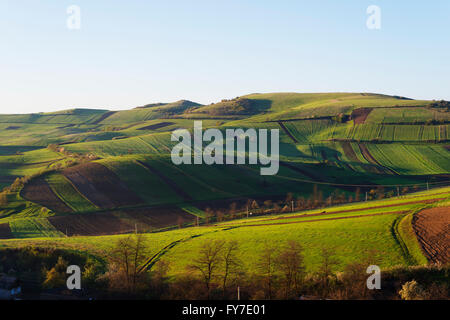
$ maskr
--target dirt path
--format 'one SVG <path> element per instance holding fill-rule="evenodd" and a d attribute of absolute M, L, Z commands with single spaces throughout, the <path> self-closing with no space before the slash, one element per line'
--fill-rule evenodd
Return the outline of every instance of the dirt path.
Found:
<path fill-rule="evenodd" d="M 445 264 L 450 262 L 450 207 L 438 207 L 436 208 L 426 209 L 421 211 L 414 216 L 412 223 L 414 230 L 425 255 L 430 262 L 437 263 L 439 262 Z"/>
<path fill-rule="evenodd" d="M 360 149 L 361 152 L 366 160 L 370 163 L 376 166 L 377 167 L 373 167 L 379 172 L 376 173 L 382 173 L 380 174 L 386 173 L 390 173 L 395 175 L 399 175 L 396 172 L 388 168 L 383 166 L 373 157 L 365 144 L 359 143 L 358 145 Z"/>
<path fill-rule="evenodd" d="M 324 216 L 343 213 L 356 212 L 375 209 L 380 209 L 396 207 L 405 205 L 416 204 L 429 204 L 440 201 L 447 198 L 440 198 L 438 199 L 424 200 L 418 201 L 414 201 L 396 204 L 392 204 L 379 206 L 376 206 L 361 208 L 344 210 L 328 212 L 324 211 L 320 213 L 310 214 L 306 214 L 287 216 L 258 220 L 259 221 L 273 221 L 289 219 L 320 216 Z"/>
<path fill-rule="evenodd" d="M 403 214 L 409 212 L 404 210 L 402 211 L 398 211 L 382 213 L 359 215 L 340 217 L 331 218 L 323 219 L 313 219 L 297 221 L 287 222 L 258 224 L 245 224 L 237 225 L 234 227 L 247 227 L 264 226 L 281 225 L 294 224 L 312 222 L 326 221 L 339 220 L 346 219 L 359 218 L 376 216 L 394 214 Z M 219 225 L 222 226 L 234 226 L 232 225 Z"/>
<path fill-rule="evenodd" d="M 148 170 L 152 173 L 157 176 L 163 181 L 170 187 L 180 196 L 186 201 L 193 201 L 192 197 L 188 194 L 181 188 L 171 179 L 166 176 L 162 173 L 148 164 L 144 162 L 140 161 L 137 160 L 136 162 L 147 169 Z"/>

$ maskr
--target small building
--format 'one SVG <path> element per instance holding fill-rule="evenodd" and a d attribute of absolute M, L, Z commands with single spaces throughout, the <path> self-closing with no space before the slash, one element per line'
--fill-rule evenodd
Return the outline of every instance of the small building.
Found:
<path fill-rule="evenodd" d="M 12 300 L 16 298 L 22 292 L 21 287 L 17 278 L 12 276 L 9 276 L 4 274 L 0 274 L 0 300 Z"/>

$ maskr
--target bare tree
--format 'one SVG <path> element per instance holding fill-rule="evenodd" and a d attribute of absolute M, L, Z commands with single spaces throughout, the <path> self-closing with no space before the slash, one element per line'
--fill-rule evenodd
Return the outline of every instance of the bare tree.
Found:
<path fill-rule="evenodd" d="M 304 264 L 303 249 L 299 242 L 294 240 L 290 240 L 287 247 L 283 250 L 282 250 L 277 258 L 277 265 L 282 275 L 283 279 L 284 288 L 285 294 L 285 299 L 287 299 L 298 293 L 299 287 L 304 277 L 304 270 L 305 272 Z"/>
<path fill-rule="evenodd" d="M 329 283 L 330 279 L 333 274 L 333 268 L 338 264 L 338 260 L 335 257 L 335 250 L 331 248 L 323 248 L 321 252 L 321 257 L 322 259 L 321 264 L 319 270 L 319 275 L 324 291 L 327 291 L 329 288 Z"/>
<path fill-rule="evenodd" d="M 237 255 L 239 248 L 238 243 L 235 239 L 225 244 L 222 257 L 223 263 L 223 283 L 222 281 L 223 296 L 225 297 L 227 286 L 227 282 L 229 279 L 229 277 L 235 273 L 240 265 L 240 261 Z"/>
<path fill-rule="evenodd" d="M 221 253 L 224 246 L 224 242 L 220 240 L 210 241 L 204 243 L 200 249 L 199 253 L 197 258 L 193 260 L 193 264 L 189 265 L 188 268 L 200 272 L 207 291 L 207 296 L 209 300 L 210 296 L 211 283 L 216 274 L 216 272 L 220 265 L 221 259 Z"/>
<path fill-rule="evenodd" d="M 124 287 L 130 292 L 135 292 L 138 283 L 139 269 L 146 257 L 146 247 L 144 242 L 144 238 L 142 234 L 135 234 L 119 239 L 113 249 L 110 257 L 110 261 L 115 274 L 111 276 L 110 280 L 116 280 L 119 282 L 111 284 L 116 287 Z"/>
<path fill-rule="evenodd" d="M 0 192 L 0 206 L 6 206 L 8 204 L 8 200 L 6 192 L 2 192 L 1 194 Z"/>
<path fill-rule="evenodd" d="M 211 208 L 207 207 L 209 208 L 206 208 L 205 213 L 205 221 L 206 225 L 209 225 L 211 219 L 214 215 L 214 213 Z"/>
<path fill-rule="evenodd" d="M 276 260 L 275 252 L 275 248 L 267 244 L 266 245 L 258 262 L 258 266 L 264 278 L 266 295 L 266 298 L 272 299 L 273 295 L 273 284 L 275 269 L 275 258 Z"/>

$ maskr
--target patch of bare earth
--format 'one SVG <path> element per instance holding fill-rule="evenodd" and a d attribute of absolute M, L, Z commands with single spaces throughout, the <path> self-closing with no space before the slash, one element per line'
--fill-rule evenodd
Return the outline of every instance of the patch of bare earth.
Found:
<path fill-rule="evenodd" d="M 344 153 L 348 159 L 355 162 L 360 163 L 360 162 L 357 156 L 350 143 L 348 142 L 341 142 L 341 145 L 343 149 Z"/>
<path fill-rule="evenodd" d="M 13 238 L 13 234 L 12 234 L 8 223 L 3 223 L 5 224 L 0 224 L 0 239 L 9 239 Z"/>
<path fill-rule="evenodd" d="M 439 262 L 445 264 L 450 262 L 450 207 L 438 207 L 436 208 L 427 209 L 420 212 L 415 215 L 412 224 L 417 237 L 424 253 L 428 260 L 434 263 Z"/>
<path fill-rule="evenodd" d="M 354 124 L 363 124 L 373 109 L 374 108 L 360 108 L 353 110 L 353 111 L 351 116 L 354 121 Z"/>
<path fill-rule="evenodd" d="M 70 213 L 74 211 L 64 203 L 53 191 L 50 187 L 47 182 L 43 177 L 39 177 L 32 180 L 25 185 L 21 192 L 21 196 L 25 199 L 32 202 L 37 203 L 55 212 L 60 213 Z"/>
<path fill-rule="evenodd" d="M 120 207 L 130 206 L 143 204 L 144 202 L 123 183 L 116 174 L 100 164 L 91 162 L 91 163 L 84 164 L 64 170 L 63 174 L 73 183 L 77 190 L 93 203 L 99 207 L 105 209 L 110 209 Z"/>
<path fill-rule="evenodd" d="M 139 232 L 148 232 L 154 230 L 173 226 L 194 221 L 195 217 L 188 213 L 177 207 L 166 207 L 162 208 L 143 208 L 120 210 L 107 212 L 77 215 L 73 215 L 57 216 L 48 218 L 51 224 L 58 230 L 69 236 L 86 236 L 105 235 L 122 234 L 134 232 L 137 228 Z"/>
<path fill-rule="evenodd" d="M 138 129 L 139 130 L 155 130 L 169 126 L 175 124 L 172 122 L 161 122 L 159 123 L 143 127 Z"/>

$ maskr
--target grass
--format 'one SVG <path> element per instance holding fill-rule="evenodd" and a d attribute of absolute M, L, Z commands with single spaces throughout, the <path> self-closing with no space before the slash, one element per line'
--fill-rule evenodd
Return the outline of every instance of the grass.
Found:
<path fill-rule="evenodd" d="M 268 244 L 279 248 L 285 245 L 287 240 L 298 240 L 304 248 L 305 262 L 308 272 L 316 272 L 321 262 L 320 253 L 323 248 L 332 248 L 339 262 L 334 271 L 342 271 L 347 264 L 369 258 L 373 264 L 379 265 L 383 269 L 401 265 L 418 265 L 426 263 L 410 227 L 411 212 L 417 211 L 421 204 L 408 205 L 404 202 L 449 197 L 450 187 L 425 192 L 421 192 L 398 199 L 387 199 L 370 202 L 339 206 L 326 209 L 327 213 L 347 209 L 357 209 L 361 210 L 351 213 L 331 215 L 330 217 L 368 215 L 362 217 L 337 220 L 322 220 L 311 222 L 284 224 L 273 223 L 259 226 L 248 226 L 268 217 L 252 218 L 232 221 L 233 226 L 226 226 L 229 222 L 216 226 L 194 227 L 156 233 L 144 234 L 146 243 L 150 246 L 149 257 L 172 242 L 183 240 L 161 257 L 170 263 L 170 275 L 182 275 L 203 243 L 219 239 L 226 240 L 237 240 L 240 248 L 239 254 L 243 262 L 243 270 L 251 273 L 255 271 L 258 257 Z M 41 246 L 48 246 L 88 252 L 104 258 L 119 239 L 128 235 L 112 236 L 57 238 L 16 239 L 0 241 L 0 247 Z M 46 228 L 29 227 L 23 226 L 24 235 L 30 235 Z M 368 207 L 394 204 L 399 206 L 385 209 L 368 209 Z M 391 213 L 400 209 L 410 212 L 402 215 Z M 300 213 L 278 215 L 272 219 L 287 217 Z M 290 219 L 290 222 L 300 222 L 303 218 Z M 302 212 L 311 215 L 320 210 Z M 407 252 L 399 242 L 399 235 L 402 243 L 406 245 Z M 374 213 L 386 213 L 382 215 L 367 216 Z M 30 224 L 28 218 L 21 224 Z M 448 205 L 447 199 L 442 204 Z M 395 227 L 398 232 L 392 232 Z"/>
<path fill-rule="evenodd" d="M 45 237 L 49 238 L 56 237 L 60 237 L 64 236 L 63 234 L 54 228 L 46 218 L 28 218 L 26 219 L 17 219 L 10 222 L 9 224 L 11 231 L 15 238 L 34 238 Z"/>
<path fill-rule="evenodd" d="M 422 252 L 421 248 L 414 231 L 412 227 L 412 219 L 415 212 L 419 211 L 423 208 L 419 208 L 408 214 L 402 217 L 395 226 L 397 232 L 404 246 L 407 253 L 411 260 L 414 264 L 423 265 L 427 264 L 427 260 Z"/>
<path fill-rule="evenodd" d="M 144 160 L 144 156 L 126 156 L 122 157 L 113 157 L 99 162 L 111 170 L 116 173 L 123 182 L 142 199 L 148 204 L 152 205 L 172 203 L 177 203 L 182 201 L 182 198 L 177 195 L 173 190 L 156 176 L 154 175 L 143 166 L 136 161 L 139 160 Z"/>
<path fill-rule="evenodd" d="M 409 100 L 380 94 L 346 93 L 302 94 L 292 93 L 248 94 L 242 98 L 251 99 L 252 112 L 248 115 L 212 114 L 185 111 L 190 108 L 215 112 L 226 107 L 226 102 L 203 107 L 184 101 L 117 112 L 105 117 L 105 110 L 74 109 L 52 113 L 25 115 L 0 115 L 0 185 L 5 186 L 19 176 L 31 175 L 48 168 L 66 157 L 46 148 L 49 143 L 60 143 L 68 151 L 84 154 L 93 153 L 102 159 L 97 160 L 115 173 L 126 186 L 149 206 L 177 206 L 196 216 L 203 217 L 206 213 L 196 207 L 197 202 L 208 205 L 224 199 L 257 198 L 260 202 L 270 197 L 283 197 L 290 191 L 296 196 L 310 197 L 315 182 L 325 198 L 334 191 L 354 196 L 354 190 L 326 184 L 364 184 L 368 182 L 391 185 L 424 183 L 434 175 L 450 173 L 448 143 L 450 131 L 448 124 L 430 125 L 429 121 L 449 121 L 449 111 L 426 108 L 430 101 Z M 153 251 L 157 251 L 172 242 L 184 239 L 162 257 L 172 263 L 171 275 L 182 273 L 202 243 L 216 239 L 235 239 L 239 241 L 245 270 L 254 272 L 257 258 L 267 243 L 282 247 L 288 239 L 298 240 L 304 245 L 308 271 L 317 270 L 321 247 L 333 247 L 341 263 L 337 269 L 341 270 L 345 264 L 362 259 L 373 249 L 378 250 L 374 258 L 380 267 L 425 263 L 410 226 L 412 213 L 423 205 L 405 203 L 448 196 L 449 188 L 425 193 L 364 203 L 355 203 L 297 213 L 229 221 L 214 227 L 188 228 L 144 235 Z M 171 131 L 177 128 L 193 129 L 193 118 L 202 119 L 204 127 L 235 128 L 280 129 L 280 158 L 298 170 L 282 166 L 276 176 L 262 177 L 258 166 L 249 165 L 229 166 L 172 165 L 170 153 L 175 143 L 170 140 Z M 0 223 L 10 223 L 14 236 L 27 239 L 1 241 L 0 246 L 53 246 L 89 252 L 104 257 L 120 236 L 88 237 L 65 237 L 53 228 L 46 218 L 55 214 L 12 193 L 8 198 L 8 203 L 0 208 Z M 78 214 L 98 211 L 96 207 L 81 195 L 61 173 L 52 173 L 46 178 L 55 194 Z M 364 124 L 340 123 L 332 118 L 339 114 L 350 115 L 356 108 L 373 108 Z M 359 149 L 359 141 L 365 145 L 378 164 L 369 163 Z M 298 217 L 299 214 L 316 214 L 327 210 L 327 215 L 311 217 Z M 397 206 L 385 208 L 369 208 L 390 204 Z M 349 145 L 356 155 L 346 154 Z M 279 120 L 284 120 L 285 130 L 279 126 Z M 342 210 L 358 210 L 353 212 L 338 213 Z M 156 170 L 157 174 L 140 162 Z M 397 211 L 408 211 L 400 216 Z M 365 217 L 350 218 L 357 214 Z M 313 219 L 321 221 L 304 222 Z"/>
<path fill-rule="evenodd" d="M 61 174 L 57 173 L 46 176 L 46 180 L 53 191 L 60 199 L 72 209 L 76 212 L 95 211 L 99 209 L 81 194 L 77 191 L 70 181 Z"/>

